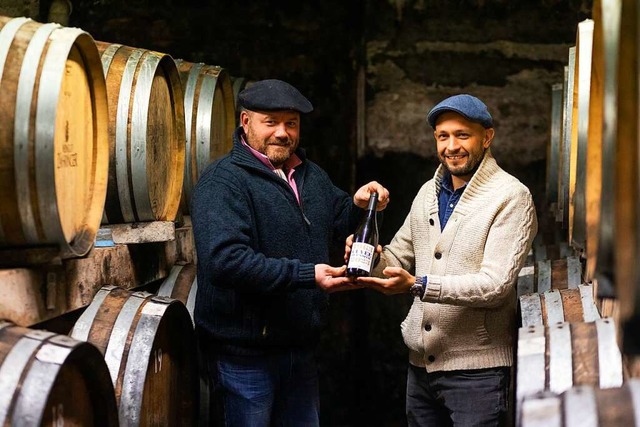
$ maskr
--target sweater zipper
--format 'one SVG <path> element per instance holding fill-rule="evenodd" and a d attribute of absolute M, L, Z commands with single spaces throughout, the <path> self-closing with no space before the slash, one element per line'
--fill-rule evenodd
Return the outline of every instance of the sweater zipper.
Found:
<path fill-rule="evenodd" d="M 303 192 L 304 180 L 301 178 L 299 182 L 298 190 L 299 200 L 299 206 L 301 213 L 303 219 L 307 225 L 308 226 L 312 225 L 310 221 L 307 217 L 304 212 L 303 199 Z M 294 194 L 294 198 L 295 198 L 295 194 L 292 188 L 287 184 L 288 186 L 290 191 Z"/>

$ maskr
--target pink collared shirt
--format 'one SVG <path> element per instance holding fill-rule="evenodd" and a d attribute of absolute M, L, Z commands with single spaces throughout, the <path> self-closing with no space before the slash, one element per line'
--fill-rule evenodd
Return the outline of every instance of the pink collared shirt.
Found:
<path fill-rule="evenodd" d="M 285 162 L 284 167 L 287 171 L 286 175 L 283 169 L 284 168 L 276 169 L 266 155 L 252 148 L 245 140 L 244 134 L 241 138 L 242 144 L 248 148 L 253 155 L 276 174 L 288 183 L 292 189 L 296 197 L 298 204 L 300 204 L 300 198 L 295 180 L 293 178 L 293 173 L 295 172 L 295 168 L 303 162 L 299 158 L 295 153 L 291 155 L 289 159 Z"/>

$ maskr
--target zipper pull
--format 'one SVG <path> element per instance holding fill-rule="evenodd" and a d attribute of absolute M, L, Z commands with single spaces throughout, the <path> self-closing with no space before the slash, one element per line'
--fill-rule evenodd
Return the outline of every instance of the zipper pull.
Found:
<path fill-rule="evenodd" d="M 311 224 L 310 220 L 308 219 L 304 213 L 303 211 L 302 214 L 305 221 L 307 224 L 308 225 L 310 226 Z"/>

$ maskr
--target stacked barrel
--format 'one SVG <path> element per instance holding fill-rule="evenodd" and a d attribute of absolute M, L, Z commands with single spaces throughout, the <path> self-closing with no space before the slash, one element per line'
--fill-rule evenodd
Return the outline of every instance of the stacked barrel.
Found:
<path fill-rule="evenodd" d="M 638 355 L 640 351 L 640 271 L 637 260 L 640 240 L 640 193 L 638 112 L 639 90 L 637 57 L 640 50 L 638 4 L 633 0 L 595 0 L 592 19 L 580 23 L 577 28 L 576 45 L 569 49 L 564 80 L 551 87 L 551 129 L 548 147 L 546 201 L 539 214 L 545 227 L 541 232 L 566 239 L 572 256 L 579 260 L 581 279 L 565 288 L 544 287 L 538 294 L 519 292 L 520 327 L 517 347 L 516 404 L 517 424 L 521 426 L 582 426 L 587 425 L 618 426 L 637 425 L 640 414 L 638 375 Z M 524 268 L 520 280 L 531 274 Z M 529 284 L 520 288 L 529 290 L 535 287 Z"/>
<path fill-rule="evenodd" d="M 193 311 L 197 287 L 195 251 L 190 227 L 189 200 L 200 175 L 210 162 L 230 152 L 236 117 L 234 85 L 223 67 L 174 59 L 170 54 L 116 43 L 96 41 L 84 30 L 0 15 L 0 253 L 0 285 L 3 289 L 0 307 L 0 425 L 18 425 L 208 425 L 209 417 L 208 381 L 194 332 Z M 64 330 L 48 331 L 46 325 L 78 309 L 71 318 L 60 322 Z M 169 224 L 161 236 L 148 237 L 144 231 Z M 116 230 L 128 232 L 124 242 L 115 241 Z M 246 85 L 246 79 L 236 79 L 236 89 Z"/>

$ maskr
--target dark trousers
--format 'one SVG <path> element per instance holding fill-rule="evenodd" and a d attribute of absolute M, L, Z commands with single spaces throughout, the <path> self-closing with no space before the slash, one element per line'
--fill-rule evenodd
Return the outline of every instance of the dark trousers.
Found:
<path fill-rule="evenodd" d="M 505 426 L 507 421 L 508 397 L 508 391 L 510 379 L 510 369 L 506 367 L 472 370 L 444 371 L 429 373 L 423 368 L 409 365 L 407 381 L 406 413 L 409 426 L 427 427 L 432 426 L 436 427 L 453 426 L 459 427 L 476 426 Z"/>
<path fill-rule="evenodd" d="M 284 350 L 279 352 L 260 356 L 242 356 L 219 354 L 209 357 L 210 376 L 216 396 L 217 415 L 216 425 L 228 427 L 267 427 L 271 426 L 286 427 L 317 427 L 319 423 L 319 399 L 317 365 L 313 351 L 307 350 Z"/>

